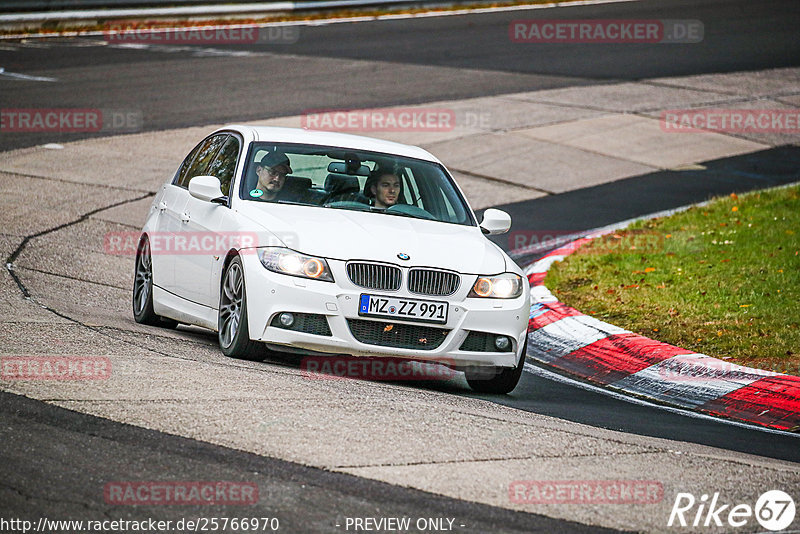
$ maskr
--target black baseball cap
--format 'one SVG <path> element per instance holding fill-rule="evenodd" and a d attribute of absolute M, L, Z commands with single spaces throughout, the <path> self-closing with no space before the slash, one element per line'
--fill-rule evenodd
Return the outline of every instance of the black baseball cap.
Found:
<path fill-rule="evenodd" d="M 264 167 L 271 168 L 279 166 L 284 165 L 288 168 L 288 172 L 291 173 L 293 172 L 290 165 L 290 161 L 286 154 L 279 151 L 274 151 L 276 152 L 271 152 L 263 156 L 259 164 Z"/>

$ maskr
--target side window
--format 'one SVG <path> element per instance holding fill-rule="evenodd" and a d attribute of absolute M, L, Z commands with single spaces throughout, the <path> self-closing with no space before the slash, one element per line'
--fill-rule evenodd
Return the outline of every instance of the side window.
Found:
<path fill-rule="evenodd" d="M 236 136 L 230 135 L 227 140 L 206 172 L 206 174 L 219 178 L 221 185 L 221 189 L 224 195 L 229 195 L 230 187 L 235 171 L 239 153 L 239 141 Z"/>
<path fill-rule="evenodd" d="M 207 140 L 198 144 L 183 161 L 173 181 L 174 185 L 180 185 L 184 183 L 184 180 L 188 185 L 188 179 L 185 178 L 191 165 L 198 153 L 207 141 Z M 186 188 L 186 185 L 182 186 Z"/>
<path fill-rule="evenodd" d="M 184 162 L 181 168 L 177 185 L 181 187 L 188 188 L 188 184 L 192 177 L 206 174 L 206 170 L 218 150 L 226 140 L 229 134 L 225 133 L 212 136 L 201 143 Z"/>

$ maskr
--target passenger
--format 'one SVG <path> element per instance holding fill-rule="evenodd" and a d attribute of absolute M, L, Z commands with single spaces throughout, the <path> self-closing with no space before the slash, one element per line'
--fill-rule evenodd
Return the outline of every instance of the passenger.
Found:
<path fill-rule="evenodd" d="M 386 209 L 398 203 L 402 190 L 402 183 L 399 177 L 393 172 L 388 170 L 384 171 L 378 171 L 371 175 L 368 181 L 365 185 L 365 195 L 373 199 L 373 207 Z"/>
<path fill-rule="evenodd" d="M 260 162 L 256 164 L 256 174 L 258 177 L 256 188 L 250 191 L 250 197 L 268 201 L 272 201 L 277 200 L 286 182 L 286 176 L 292 173 L 290 162 L 285 153 L 277 151 L 263 156 Z"/>

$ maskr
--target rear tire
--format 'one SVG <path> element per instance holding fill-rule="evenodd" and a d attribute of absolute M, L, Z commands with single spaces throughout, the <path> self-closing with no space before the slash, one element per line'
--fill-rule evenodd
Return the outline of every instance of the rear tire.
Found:
<path fill-rule="evenodd" d="M 168 328 L 175 328 L 179 322 L 158 315 L 154 312 L 153 303 L 153 287 L 152 258 L 150 250 L 149 240 L 145 237 L 140 242 L 137 251 L 135 265 L 135 276 L 132 299 L 133 315 L 137 323 Z"/>
<path fill-rule="evenodd" d="M 243 265 L 240 258 L 236 256 L 229 263 L 224 273 L 220 294 L 219 316 L 218 323 L 218 336 L 219 344 L 223 354 L 230 357 L 249 360 L 259 361 L 264 359 L 262 344 L 250 339 L 247 315 L 247 304 Z"/>
<path fill-rule="evenodd" d="M 520 379 L 524 366 L 527 350 L 527 336 L 526 339 L 519 364 L 515 367 L 495 367 L 492 373 L 492 368 L 480 368 L 473 370 L 469 369 L 465 370 L 466 379 L 471 388 L 475 391 L 480 393 L 501 394 L 507 394 L 514 390 Z"/>

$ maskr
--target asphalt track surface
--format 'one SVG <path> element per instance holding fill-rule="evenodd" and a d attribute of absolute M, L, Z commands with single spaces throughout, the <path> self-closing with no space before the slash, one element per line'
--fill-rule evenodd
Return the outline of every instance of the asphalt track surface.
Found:
<path fill-rule="evenodd" d="M 796 1 L 646 1 L 544 11 L 517 12 L 303 28 L 302 39 L 295 45 L 216 47 L 221 50 L 251 52 L 244 56 L 198 54 L 197 50 L 133 50 L 91 45 L 91 39 L 0 48 L 0 65 L 8 71 L 56 77 L 57 83 L 26 83 L 0 78 L 0 102 L 3 108 L 82 107 L 142 110 L 146 129 L 161 129 L 297 114 L 306 109 L 384 106 L 664 76 L 796 66 L 800 61 L 800 5 Z M 220 469 L 217 479 L 255 472 L 270 479 L 259 487 L 277 487 L 290 481 L 308 480 L 309 493 L 272 501 L 272 513 L 319 509 L 319 517 L 402 514 L 417 516 L 454 516 L 453 509 L 478 531 L 579 531 L 580 526 L 539 516 L 499 510 L 268 459 L 74 413 L 3 393 L 0 404 L 4 446 L 2 450 L 3 479 L 10 480 L 9 465 L 26 465 L 12 476 L 36 487 L 48 480 L 54 494 L 43 500 L 15 491 L 16 484 L 0 484 L 1 501 L 30 509 L 32 516 L 75 509 L 63 495 L 109 477 L 90 471 L 105 462 L 80 457 L 85 439 L 98 445 L 98 454 L 126 458 L 126 479 L 162 476 L 164 466 L 190 470 L 201 463 Z M 707 199 L 710 195 L 744 191 L 792 181 L 800 162 L 797 147 L 785 147 L 713 163 L 694 180 L 658 173 L 504 207 L 521 227 L 572 230 L 588 229 L 640 215 Z M 526 374 L 511 396 L 488 399 L 525 410 L 625 432 L 693 442 L 797 462 L 800 458 L 798 439 L 696 419 L 628 403 Z M 558 45 L 535 49 L 499 39 L 514 18 L 699 19 L 705 24 L 705 41 L 688 49 L 677 46 L 608 45 L 589 47 Z M 78 139 L 78 134 L 22 134 L 0 136 L 0 150 Z M 10 444 L 19 439 L 40 463 L 26 464 Z M 386 62 L 381 68 L 358 60 Z"/>
<path fill-rule="evenodd" d="M 447 498 L 371 480 L 256 455 L 81 414 L 8 393 L 0 393 L 0 425 L 3 437 L 0 459 L 3 481 L 0 486 L 0 517 L 14 517 L 35 522 L 42 517 L 67 520 L 141 519 L 145 517 L 176 522 L 183 518 L 236 517 L 278 518 L 281 532 L 344 532 L 346 517 L 455 518 L 454 531 L 479 533 L 568 532 L 615 532 L 606 529 Z M 120 507 L 96 503 L 106 481 L 123 480 L 168 480 L 246 481 L 258 485 L 260 498 L 258 504 L 247 506 L 136 506 L 132 511 L 119 511 Z"/>
<path fill-rule="evenodd" d="M 10 72 L 55 77 L 57 82 L 29 83 L 0 77 L 0 102 L 4 108 L 48 108 L 65 107 L 133 110 L 141 112 L 147 131 L 295 115 L 309 109 L 339 109 L 408 104 L 657 77 L 756 70 L 796 65 L 800 54 L 797 30 L 800 25 L 800 4 L 791 0 L 703 0 L 646 0 L 578 7 L 358 23 L 346 23 L 301 28 L 296 44 L 214 45 L 210 51 L 198 46 L 168 46 L 137 49 L 90 45 L 103 37 L 80 40 L 34 42 L 22 47 L 0 47 L 0 66 Z M 705 40 L 692 45 L 670 44 L 537 45 L 512 43 L 507 36 L 510 21 L 522 19 L 661 19 L 702 20 Z M 80 137 L 76 134 L 22 134 L 0 137 L 0 150 Z"/>

